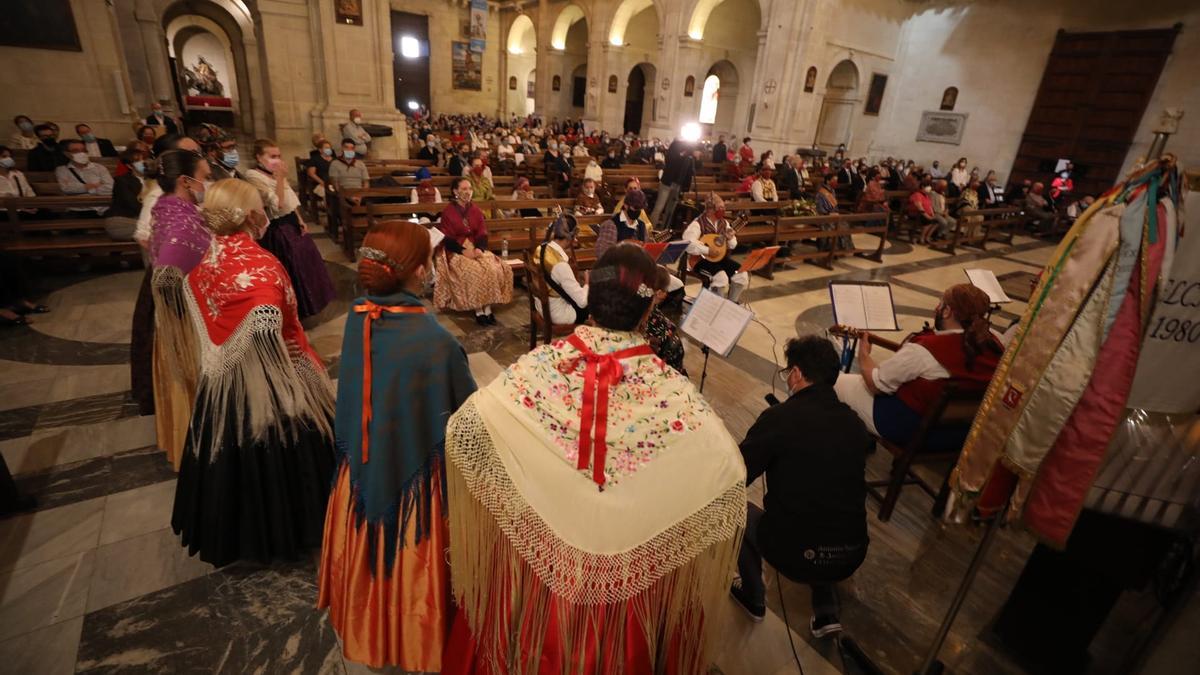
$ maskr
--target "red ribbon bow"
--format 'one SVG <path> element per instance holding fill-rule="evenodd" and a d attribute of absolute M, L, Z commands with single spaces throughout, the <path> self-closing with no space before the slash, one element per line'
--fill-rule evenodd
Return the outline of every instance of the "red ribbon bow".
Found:
<path fill-rule="evenodd" d="M 417 314 L 424 314 L 427 310 L 422 306 L 385 306 L 366 300 L 364 304 L 355 305 L 353 309 L 356 313 L 364 314 L 363 337 L 363 403 L 361 437 L 362 464 L 368 463 L 369 457 L 368 443 L 369 439 L 368 429 L 372 416 L 371 396 L 372 386 L 371 331 L 372 322 L 380 318 L 384 312 L 392 313 Z"/>
<path fill-rule="evenodd" d="M 631 357 L 654 354 L 650 346 L 645 344 L 606 354 L 595 354 L 578 335 L 573 334 L 566 340 L 579 351 L 580 355 L 563 363 L 567 373 L 574 371 L 580 360 L 586 362 L 580 419 L 579 447 L 577 469 L 584 470 L 591 464 L 594 482 L 602 489 L 605 482 L 604 464 L 607 450 L 606 439 L 609 390 L 623 379 L 623 371 L 620 360 Z"/>

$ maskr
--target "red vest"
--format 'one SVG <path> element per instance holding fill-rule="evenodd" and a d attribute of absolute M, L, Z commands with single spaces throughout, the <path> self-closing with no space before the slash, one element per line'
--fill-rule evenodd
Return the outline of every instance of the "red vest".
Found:
<path fill-rule="evenodd" d="M 950 373 L 950 379 L 930 379 L 920 378 L 905 383 L 898 388 L 895 395 L 907 406 L 923 416 L 937 401 L 948 383 L 953 383 L 962 391 L 977 392 L 982 395 L 991 380 L 999 360 L 999 352 L 986 351 L 975 356 L 972 369 L 967 368 L 962 333 L 938 334 L 931 331 L 912 335 L 910 341 L 928 350 L 938 363 Z"/>

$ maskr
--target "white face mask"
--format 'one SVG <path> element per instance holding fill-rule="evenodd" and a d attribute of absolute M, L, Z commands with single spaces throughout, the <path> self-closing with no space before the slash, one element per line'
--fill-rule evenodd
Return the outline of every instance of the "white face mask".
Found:
<path fill-rule="evenodd" d="M 363 117 L 357 117 L 353 118 L 353 123 L 361 125 L 363 121 Z"/>
<path fill-rule="evenodd" d="M 90 160 L 88 156 L 85 152 L 75 152 L 77 153 L 72 153 L 71 158 L 73 162 L 77 164 L 84 165 L 88 164 Z"/>

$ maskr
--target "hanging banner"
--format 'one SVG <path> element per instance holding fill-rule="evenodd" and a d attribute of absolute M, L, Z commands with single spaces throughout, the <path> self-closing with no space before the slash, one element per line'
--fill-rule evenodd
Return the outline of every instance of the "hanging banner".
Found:
<path fill-rule="evenodd" d="M 484 52 L 486 41 L 486 27 L 488 15 L 488 9 L 487 0 L 471 0 L 470 11 L 470 28 L 469 37 L 471 50 L 478 53 Z"/>
<path fill-rule="evenodd" d="M 1146 327 L 1135 379 L 1127 407 L 1162 413 L 1191 413 L 1200 410 L 1200 377 L 1195 376 L 1194 364 L 1200 363 L 1200 194 L 1191 193 L 1184 204 L 1187 224 L 1174 252 L 1170 270 L 1160 291 L 1157 304 Z"/>

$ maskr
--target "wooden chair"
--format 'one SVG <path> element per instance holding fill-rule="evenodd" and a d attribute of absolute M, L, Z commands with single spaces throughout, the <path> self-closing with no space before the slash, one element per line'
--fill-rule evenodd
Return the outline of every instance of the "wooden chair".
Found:
<path fill-rule="evenodd" d="M 948 480 L 952 466 L 947 468 L 940 487 L 936 490 L 912 470 L 916 464 L 955 462 L 961 451 L 961 446 L 931 450 L 926 447 L 932 433 L 940 428 L 961 426 L 968 427 L 974 418 L 982 399 L 982 392 L 965 392 L 948 383 L 939 398 L 922 419 L 917 431 L 909 442 L 902 446 L 880 437 L 879 444 L 893 456 L 891 474 L 888 479 L 867 481 L 868 494 L 881 502 L 877 518 L 882 522 L 888 522 L 904 485 L 916 485 L 933 498 L 934 502 L 931 512 L 936 516 L 945 505 L 949 490 Z"/>
<path fill-rule="evenodd" d="M 538 301 L 544 309 L 549 307 L 549 288 L 545 281 L 541 268 L 533 259 L 533 250 L 529 249 L 524 252 L 524 262 L 525 278 L 528 291 L 528 299 L 530 315 L 530 336 L 529 347 L 532 351 L 537 345 L 539 331 L 543 334 L 543 344 L 550 344 L 553 338 L 570 335 L 575 328 L 575 324 L 554 324 L 550 322 L 549 317 L 543 317 L 538 310 Z"/>

